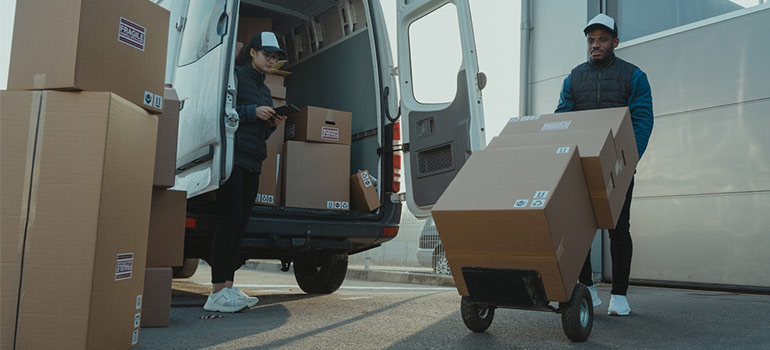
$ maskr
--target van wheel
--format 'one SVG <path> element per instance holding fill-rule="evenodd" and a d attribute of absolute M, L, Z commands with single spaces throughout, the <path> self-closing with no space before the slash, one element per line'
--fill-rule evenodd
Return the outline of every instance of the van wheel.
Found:
<path fill-rule="evenodd" d="M 329 294 L 339 289 L 345 278 L 348 264 L 348 258 L 347 254 L 341 254 L 323 253 L 316 256 L 298 258 L 294 260 L 294 272 L 295 278 L 298 284 L 303 291 L 309 294 Z"/>
<path fill-rule="evenodd" d="M 468 296 L 462 296 L 461 301 L 461 315 L 466 327 L 474 332 L 483 332 L 489 328 L 494 318 L 495 306 L 473 304 Z"/>
<path fill-rule="evenodd" d="M 176 267 L 172 267 L 173 278 L 188 278 L 194 275 L 197 270 L 199 263 L 199 258 L 185 258 L 182 266 Z"/>

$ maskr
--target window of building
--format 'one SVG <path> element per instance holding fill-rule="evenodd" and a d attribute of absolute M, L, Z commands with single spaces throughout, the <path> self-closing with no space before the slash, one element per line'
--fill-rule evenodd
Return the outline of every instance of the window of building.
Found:
<path fill-rule="evenodd" d="M 621 42 L 641 37 L 727 13 L 762 4 L 769 0 L 626 0 L 606 0 L 606 13 L 616 19 L 618 23 L 619 38 Z"/>

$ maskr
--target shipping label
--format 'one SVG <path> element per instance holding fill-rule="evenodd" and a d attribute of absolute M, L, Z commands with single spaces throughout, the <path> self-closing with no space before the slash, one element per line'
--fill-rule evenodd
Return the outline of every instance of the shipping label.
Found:
<path fill-rule="evenodd" d="M 321 132 L 321 139 L 325 140 L 329 140 L 338 141 L 339 139 L 339 129 L 335 127 L 333 127 L 323 126 Z"/>
<path fill-rule="evenodd" d="M 327 209 L 335 209 L 339 210 L 348 209 L 349 207 L 349 203 L 345 201 L 327 201 Z"/>
<path fill-rule="evenodd" d="M 141 313 L 136 313 L 134 317 L 134 328 L 138 328 L 140 325 L 141 317 Z"/>
<path fill-rule="evenodd" d="M 556 153 L 559 154 L 565 154 L 569 152 L 570 148 L 571 147 L 558 147 Z"/>
<path fill-rule="evenodd" d="M 119 30 L 118 41 L 141 51 L 145 51 L 146 35 L 146 28 L 138 24 L 123 17 L 120 17 L 119 22 Z"/>
<path fill-rule="evenodd" d="M 139 329 L 135 329 L 132 334 L 132 339 L 131 343 L 132 345 L 136 345 L 138 342 Z"/>
<path fill-rule="evenodd" d="M 519 199 L 514 202 L 513 208 L 525 208 L 529 202 L 529 199 Z"/>
<path fill-rule="evenodd" d="M 533 197 L 535 199 L 544 199 L 548 197 L 549 191 L 539 190 L 541 191 L 536 191 Z"/>
<path fill-rule="evenodd" d="M 140 294 L 141 295 L 137 295 L 136 300 L 136 308 L 137 310 L 141 309 L 142 305 L 142 295 Z"/>
<path fill-rule="evenodd" d="M 123 280 L 132 278 L 132 274 L 134 258 L 134 253 L 122 253 L 117 255 L 116 261 L 115 276 L 115 281 Z"/>
<path fill-rule="evenodd" d="M 372 186 L 372 181 L 369 179 L 367 179 L 363 181 L 364 186 L 367 187 L 367 188 Z"/>
<path fill-rule="evenodd" d="M 152 93 L 148 91 L 144 91 L 144 96 L 142 101 L 144 105 L 151 107 L 153 106 L 153 102 L 155 98 L 155 94 Z"/>
<path fill-rule="evenodd" d="M 541 131 L 549 131 L 564 130 L 568 129 L 571 123 L 571 120 L 566 120 L 564 121 L 546 122 L 541 129 Z"/>
<path fill-rule="evenodd" d="M 545 205 L 546 200 L 544 199 L 536 199 L 534 200 L 533 200 L 531 205 L 529 206 L 535 208 L 541 207 L 544 207 Z"/>

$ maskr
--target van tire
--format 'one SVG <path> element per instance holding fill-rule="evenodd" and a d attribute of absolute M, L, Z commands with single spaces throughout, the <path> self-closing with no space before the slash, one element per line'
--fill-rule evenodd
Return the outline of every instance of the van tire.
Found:
<path fill-rule="evenodd" d="M 199 258 L 185 258 L 182 266 L 176 267 L 172 267 L 173 278 L 188 278 L 194 275 L 197 270 L 199 263 Z"/>
<path fill-rule="evenodd" d="M 345 278 L 348 264 L 348 258 L 347 254 L 322 253 L 316 256 L 294 259 L 294 272 L 295 278 L 298 284 L 303 291 L 309 294 L 329 294 L 339 289 Z"/>

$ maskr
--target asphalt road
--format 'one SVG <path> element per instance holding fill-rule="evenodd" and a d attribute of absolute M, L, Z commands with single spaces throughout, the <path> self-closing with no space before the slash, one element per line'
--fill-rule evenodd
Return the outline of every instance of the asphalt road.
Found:
<path fill-rule="evenodd" d="M 609 349 L 613 348 L 636 349 L 770 349 L 770 296 L 641 287 L 632 286 L 629 295 L 633 313 L 627 317 L 612 317 L 606 315 L 610 286 L 599 285 L 600 296 L 604 303 L 596 309 L 593 332 L 586 343 L 572 343 L 564 335 L 558 313 L 497 309 L 493 325 L 484 333 L 473 333 L 464 326 L 459 311 L 460 298 L 454 288 L 408 284 L 347 280 L 338 292 L 328 295 L 306 295 L 297 286 L 291 273 L 242 270 L 236 275 L 236 284 L 249 294 L 261 298 L 257 307 L 235 314 L 217 314 L 202 310 L 209 288 L 209 269 L 202 265 L 192 279 L 174 281 L 170 326 L 166 328 L 142 328 L 140 335 L 140 349 L 557 349 Z M 222 318 L 204 318 L 208 315 L 216 315 Z"/>

